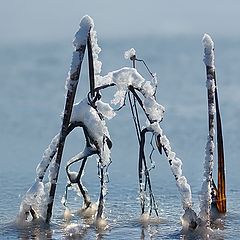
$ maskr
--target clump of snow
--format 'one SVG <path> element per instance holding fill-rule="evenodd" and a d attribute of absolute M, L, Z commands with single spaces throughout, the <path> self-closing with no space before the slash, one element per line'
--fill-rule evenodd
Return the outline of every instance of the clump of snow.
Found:
<path fill-rule="evenodd" d="M 160 122 L 162 120 L 164 111 L 165 111 L 164 107 L 162 105 L 158 104 L 156 100 L 152 97 L 146 97 L 143 102 L 145 111 L 148 115 L 150 120 L 152 121 L 156 121 Z"/>
<path fill-rule="evenodd" d="M 147 81 L 142 85 L 142 87 L 143 93 L 145 97 L 149 97 L 153 96 L 155 92 L 155 88 L 152 83 L 153 82 Z"/>
<path fill-rule="evenodd" d="M 47 194 L 44 188 L 44 184 L 38 180 L 36 180 L 36 181 L 29 189 L 26 193 L 23 198 L 20 206 L 20 210 L 18 216 L 18 221 L 27 221 L 27 219 L 30 214 L 30 210 L 32 209 L 36 213 L 37 217 L 45 219 L 46 210 L 47 204 Z"/>
<path fill-rule="evenodd" d="M 97 108 L 100 113 L 105 117 L 108 119 L 109 119 L 113 118 L 116 114 L 110 105 L 101 101 L 102 100 L 98 100 L 96 103 Z"/>
<path fill-rule="evenodd" d="M 86 45 L 86 43 L 90 29 L 94 27 L 94 24 L 93 20 L 90 16 L 86 15 L 81 19 L 80 24 L 79 30 L 75 33 L 75 37 L 73 41 L 73 45 L 74 45 L 76 49 L 79 49 L 81 45 Z"/>
<path fill-rule="evenodd" d="M 130 59 L 131 61 L 133 57 L 136 56 L 136 52 L 134 48 L 132 48 L 130 49 L 126 51 L 125 50 L 124 57 L 126 59 Z"/>
<path fill-rule="evenodd" d="M 48 147 L 47 148 L 44 152 L 43 155 L 42 160 L 38 165 L 36 169 L 36 173 L 38 178 L 41 179 L 43 178 L 46 171 L 51 161 L 57 150 L 58 145 L 59 141 L 60 134 L 57 134 L 52 140 Z"/>
<path fill-rule="evenodd" d="M 76 87 L 78 79 L 79 74 L 81 62 L 83 61 L 84 52 L 89 34 L 90 34 L 90 30 L 94 27 L 94 23 L 92 19 L 92 18 L 87 15 L 81 19 L 79 30 L 75 33 L 75 36 L 73 40 L 73 45 L 75 49 L 75 51 L 73 52 L 71 64 L 67 79 L 66 80 L 66 84 L 65 88 L 70 91 L 71 91 Z M 94 49 L 94 54 L 96 51 L 96 49 Z"/>
<path fill-rule="evenodd" d="M 101 161 L 103 165 L 104 166 L 105 166 L 109 165 L 110 161 L 110 150 L 107 145 L 106 142 L 106 137 L 110 138 L 109 133 L 104 120 L 100 118 L 99 114 L 98 113 L 94 108 L 90 106 L 87 99 L 83 99 L 81 102 L 74 104 L 70 121 L 73 122 L 81 122 L 85 126 L 88 133 L 90 137 L 95 143 L 97 148 L 100 152 Z"/>
<path fill-rule="evenodd" d="M 212 39 L 208 34 L 204 34 L 202 41 L 204 48 L 204 58 L 203 60 L 206 65 L 212 67 L 214 67 L 214 43 Z"/>
<path fill-rule="evenodd" d="M 140 89 L 142 85 L 143 82 L 145 82 L 145 79 L 138 73 L 136 69 L 132 68 L 125 67 L 120 69 L 109 73 L 110 77 L 111 75 L 112 80 L 116 85 L 118 89 L 118 90 L 122 90 L 126 91 L 127 90 L 129 86 L 133 86 L 135 88 Z"/>
<path fill-rule="evenodd" d="M 57 175 L 59 171 L 59 167 L 60 167 L 58 163 L 57 164 L 54 157 L 54 160 L 51 165 L 49 169 L 49 173 L 48 178 L 49 178 L 49 182 L 54 183 L 56 183 Z"/>
<path fill-rule="evenodd" d="M 182 198 L 182 205 L 184 210 L 185 210 L 192 207 L 192 199 L 191 188 L 187 181 L 186 177 L 182 175 L 182 161 L 178 158 L 176 156 L 175 151 L 174 153 L 171 149 L 170 143 L 166 135 L 162 135 L 160 138 L 160 142 L 167 154 L 171 169 L 174 176 L 176 180 L 177 185 Z"/>
<path fill-rule="evenodd" d="M 208 140 L 206 145 L 205 152 L 204 172 L 204 179 L 202 185 L 200 199 L 200 210 L 199 217 L 208 224 L 209 224 L 210 218 L 210 209 L 212 200 L 211 195 L 211 185 L 212 179 L 213 163 L 214 143 L 211 136 L 208 136 Z"/>
<path fill-rule="evenodd" d="M 90 34 L 92 47 L 92 51 L 94 63 L 94 73 L 96 74 L 100 74 L 101 72 L 101 68 L 102 64 L 101 61 L 98 60 L 98 56 L 101 51 L 101 49 L 98 44 L 97 36 L 97 32 L 93 30 L 91 30 Z"/>
<path fill-rule="evenodd" d="M 130 86 L 139 91 L 143 94 L 144 98 L 143 105 L 144 103 L 144 108 L 146 112 L 149 116 L 150 121 L 161 121 L 163 116 L 163 112 L 165 111 L 164 107 L 156 102 L 155 97 L 154 98 L 155 89 L 151 82 L 146 80 L 138 73 L 136 69 L 132 68 L 125 67 L 118 70 L 108 73 L 107 76 L 103 77 L 104 82 L 108 84 L 113 83 L 115 83 L 117 90 L 111 103 L 116 105 L 118 104 L 123 105 L 124 103 L 125 97 L 128 90 Z"/>
<path fill-rule="evenodd" d="M 182 226 L 184 231 L 186 231 L 190 229 L 195 229 L 197 227 L 198 221 L 196 213 L 191 209 L 189 208 L 188 207 L 185 211 L 184 215 L 181 218 Z"/>
<path fill-rule="evenodd" d="M 189 185 L 185 176 L 180 176 L 177 180 L 177 185 L 179 189 L 180 193 L 182 197 L 182 201 L 183 209 L 191 208 L 192 206 L 192 198 L 190 185 Z"/>
<path fill-rule="evenodd" d="M 155 122 L 151 123 L 148 121 L 146 125 L 147 125 L 147 128 L 151 131 L 152 131 L 157 135 L 163 136 L 161 135 L 163 135 L 163 131 L 160 126 L 158 122 Z"/>

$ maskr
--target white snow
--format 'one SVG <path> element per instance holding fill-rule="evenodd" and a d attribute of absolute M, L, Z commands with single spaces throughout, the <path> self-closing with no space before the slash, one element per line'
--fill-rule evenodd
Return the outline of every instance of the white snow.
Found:
<path fill-rule="evenodd" d="M 90 29 L 94 27 L 94 23 L 92 18 L 90 16 L 86 15 L 81 19 L 80 24 L 80 26 L 78 30 L 75 34 L 75 37 L 73 41 L 73 45 L 75 46 L 76 50 L 80 48 L 81 45 L 86 45 L 86 43 Z"/>
<path fill-rule="evenodd" d="M 204 58 L 203 60 L 206 65 L 212 67 L 214 67 L 214 43 L 212 39 L 208 34 L 204 34 L 202 41 L 204 48 Z"/>
<path fill-rule="evenodd" d="M 215 146 L 213 141 L 215 132 L 214 127 L 214 115 L 216 110 L 215 107 L 215 103 L 210 103 L 209 101 L 208 106 L 208 112 L 211 119 L 209 132 L 205 149 L 205 157 L 204 166 L 203 181 L 201 189 L 200 202 L 200 211 L 199 216 L 204 223 L 208 226 L 210 225 L 210 214 L 212 198 L 211 197 L 211 189 L 212 177 L 214 158 L 214 150 Z M 204 47 L 204 55 L 205 53 L 204 60 L 205 64 L 208 66 L 214 67 L 214 61 L 213 42 L 210 37 L 210 36 L 205 34 L 203 39 Z M 207 75 L 206 86 L 208 90 L 208 95 L 210 99 L 214 100 L 214 96 L 216 87 L 214 79 L 210 79 Z"/>
<path fill-rule="evenodd" d="M 44 175 L 51 161 L 51 158 L 54 152 L 56 152 L 59 141 L 60 134 L 57 134 L 52 140 L 50 144 L 44 152 L 43 155 L 42 160 L 38 165 L 36 169 L 37 177 L 39 178 L 43 178 Z"/>
<path fill-rule="evenodd" d="M 77 83 L 76 77 L 79 73 L 80 65 L 83 60 L 83 57 L 84 51 L 78 51 L 82 48 L 81 47 L 85 49 L 85 48 L 87 41 L 90 31 L 94 26 L 94 22 L 93 22 L 92 18 L 87 15 L 81 19 L 80 26 L 78 30 L 75 34 L 75 36 L 73 40 L 73 45 L 75 49 L 73 53 L 72 58 L 70 69 L 68 73 L 68 76 L 66 80 L 66 87 L 65 85 L 66 90 L 72 91 L 76 85 Z M 95 48 L 93 54 L 97 51 Z"/>
<path fill-rule="evenodd" d="M 208 140 L 206 145 L 205 152 L 204 172 L 203 175 L 204 177 L 201 190 L 200 201 L 200 210 L 199 217 L 204 221 L 209 223 L 210 219 L 210 209 L 212 200 L 211 197 L 211 183 L 212 179 L 213 163 L 214 143 L 211 136 L 208 136 Z"/>
<path fill-rule="evenodd" d="M 96 103 L 97 108 L 100 113 L 105 117 L 108 119 L 112 119 L 116 114 L 112 108 L 108 103 L 105 103 L 100 100 L 99 99 Z"/>
<path fill-rule="evenodd" d="M 158 122 L 149 123 L 149 120 L 146 125 L 147 125 L 147 128 L 151 131 L 152 131 L 157 135 L 158 135 L 162 136 L 163 132 Z"/>
<path fill-rule="evenodd" d="M 97 36 L 97 32 L 93 30 L 91 30 L 90 35 L 91 37 L 92 51 L 94 63 L 94 68 L 95 74 L 99 74 L 101 73 L 101 69 L 102 63 L 98 60 L 98 56 L 101 51 L 101 49 L 98 44 Z"/>
<path fill-rule="evenodd" d="M 182 175 L 182 161 L 178 158 L 176 156 L 175 151 L 174 153 L 171 149 L 170 143 L 166 135 L 162 135 L 160 138 L 160 140 L 161 144 L 166 151 L 168 156 L 168 160 L 169 160 L 172 172 L 176 180 L 177 185 L 182 198 L 182 205 L 184 210 L 185 210 L 192 207 L 192 198 L 190 185 L 188 183 L 186 177 Z"/>
<path fill-rule="evenodd" d="M 126 59 L 130 59 L 130 61 L 132 57 L 136 56 L 136 52 L 134 48 L 132 48 L 130 49 L 126 51 L 125 50 L 124 57 Z"/>
<path fill-rule="evenodd" d="M 57 159 L 54 158 L 49 168 L 49 172 L 48 179 L 49 177 L 49 182 L 54 183 L 56 183 L 57 174 L 59 170 L 60 167 L 58 163 L 57 164 L 55 160 Z"/>
<path fill-rule="evenodd" d="M 155 88 L 152 84 L 152 82 L 148 81 L 146 81 L 142 86 L 143 93 L 145 97 L 149 97 L 153 96 L 155 92 Z"/>
<path fill-rule="evenodd" d="M 133 86 L 136 90 L 140 91 L 144 97 L 143 105 L 146 112 L 149 116 L 150 121 L 161 121 L 165 110 L 163 106 L 157 103 L 154 96 L 153 96 L 155 92 L 155 89 L 150 81 L 146 81 L 137 71 L 136 69 L 132 68 L 125 67 L 118 70 L 108 73 L 106 76 L 102 77 L 104 83 L 106 84 L 115 83 L 117 88 L 117 90 L 111 102 L 111 103 L 116 105 L 118 104 L 123 105 L 127 91 L 128 91 L 129 86 Z"/>
<path fill-rule="evenodd" d="M 31 208 L 35 211 L 38 217 L 45 218 L 47 203 L 47 197 L 43 182 L 36 180 L 35 182 L 29 189 L 26 193 L 23 198 L 20 206 L 20 210 L 18 216 L 18 221 L 26 221 L 26 213 L 30 211 Z"/>
<path fill-rule="evenodd" d="M 157 121 L 160 122 L 162 120 L 164 111 L 165 111 L 164 107 L 162 105 L 158 104 L 156 100 L 152 97 L 147 97 L 146 99 L 145 97 L 143 102 L 145 111 L 148 115 L 149 116 L 149 120 L 153 121 Z"/>
<path fill-rule="evenodd" d="M 109 137 L 109 133 L 104 120 L 102 120 L 95 109 L 88 104 L 88 100 L 84 98 L 81 102 L 74 104 L 70 122 L 82 122 L 83 124 L 86 128 L 89 135 L 97 145 L 96 147 L 97 147 L 100 152 L 101 160 L 103 165 L 105 166 L 109 164 L 110 162 L 110 151 L 105 141 L 105 136 Z"/>

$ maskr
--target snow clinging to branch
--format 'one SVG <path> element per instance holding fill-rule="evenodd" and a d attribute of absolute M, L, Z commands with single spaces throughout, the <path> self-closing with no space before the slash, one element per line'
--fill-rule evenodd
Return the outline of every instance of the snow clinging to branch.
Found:
<path fill-rule="evenodd" d="M 208 34 L 204 34 L 202 41 L 204 48 L 204 58 L 203 60 L 206 65 L 212 67 L 214 67 L 214 43 L 212 39 Z"/>
<path fill-rule="evenodd" d="M 76 50 L 82 45 L 86 45 L 86 43 L 90 29 L 94 27 L 94 24 L 93 20 L 90 16 L 86 15 L 81 19 L 80 24 L 79 30 L 75 33 L 75 37 L 73 41 L 73 45 L 75 46 Z"/>
<path fill-rule="evenodd" d="M 131 60 L 132 57 L 136 56 L 136 52 L 134 48 L 132 48 L 130 49 L 124 53 L 124 58 L 128 60 L 129 58 Z"/>

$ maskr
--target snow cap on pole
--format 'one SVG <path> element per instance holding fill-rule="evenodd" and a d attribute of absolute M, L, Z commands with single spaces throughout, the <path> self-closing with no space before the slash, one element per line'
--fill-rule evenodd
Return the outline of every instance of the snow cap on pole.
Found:
<path fill-rule="evenodd" d="M 92 18 L 90 16 L 86 15 L 81 19 L 80 24 L 79 30 L 75 33 L 75 37 L 73 41 L 73 45 L 74 45 L 76 49 L 80 49 L 78 48 L 82 45 L 86 45 L 86 43 L 90 29 L 94 27 L 94 23 Z"/>
<path fill-rule="evenodd" d="M 209 35 L 205 33 L 203 37 L 202 41 L 204 48 L 204 58 L 203 60 L 206 66 L 213 67 L 214 67 L 214 43 L 212 39 Z"/>

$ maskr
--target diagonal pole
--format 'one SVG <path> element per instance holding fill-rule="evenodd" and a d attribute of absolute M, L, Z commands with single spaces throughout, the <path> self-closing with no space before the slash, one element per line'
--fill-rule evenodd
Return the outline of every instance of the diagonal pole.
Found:
<path fill-rule="evenodd" d="M 81 65 L 79 65 L 78 71 L 71 75 L 70 79 L 75 82 L 73 89 L 67 91 L 66 102 L 65 101 L 64 113 L 61 130 L 60 133 L 60 137 L 58 147 L 58 151 L 57 151 L 55 163 L 60 167 L 64 147 L 67 134 L 67 130 L 70 120 L 73 105 L 76 92 L 77 85 L 80 73 L 80 69 Z M 50 192 L 49 196 L 50 200 L 48 205 L 47 212 L 46 222 L 49 223 L 52 215 L 52 210 L 54 198 L 59 171 L 58 171 L 55 178 L 55 181 L 51 183 Z M 85 46 L 80 46 L 82 47 L 78 50 L 80 55 L 84 55 L 85 50 Z"/>
<path fill-rule="evenodd" d="M 75 97 L 81 69 L 81 67 L 83 60 L 86 47 L 86 41 L 92 25 L 92 20 L 88 15 L 82 18 L 79 31 L 76 33 L 74 41 L 75 49 L 73 53 L 72 62 L 67 81 L 67 91 L 65 103 L 63 119 L 61 128 L 59 141 L 58 148 L 56 155 L 55 165 L 56 167 L 56 172 L 54 178 L 51 182 L 49 194 L 49 202 L 47 208 L 46 223 L 49 223 L 52 215 L 52 211 L 56 188 L 59 172 L 65 141 L 68 132 L 68 128 L 70 121 L 73 105 Z"/>

